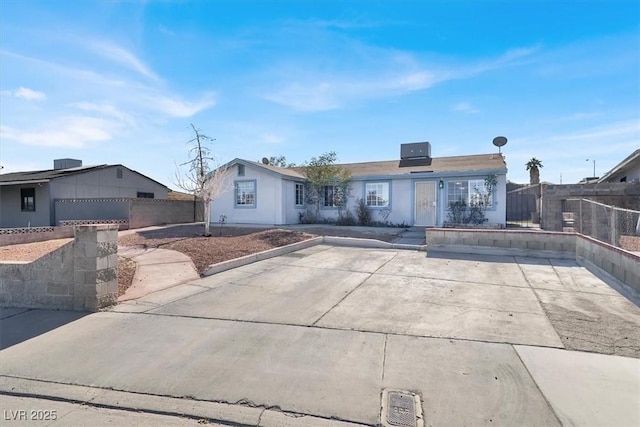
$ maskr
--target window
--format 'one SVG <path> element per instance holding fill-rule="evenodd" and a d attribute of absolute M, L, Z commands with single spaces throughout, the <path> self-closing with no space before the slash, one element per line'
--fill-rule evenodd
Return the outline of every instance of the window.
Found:
<path fill-rule="evenodd" d="M 304 184 L 300 183 L 296 183 L 295 186 L 295 205 L 298 206 L 303 206 L 304 204 Z"/>
<path fill-rule="evenodd" d="M 255 189 L 256 185 L 255 181 L 240 181 L 236 183 L 235 187 L 236 193 L 236 206 L 249 207 L 254 207 L 256 202 L 256 193 Z"/>
<path fill-rule="evenodd" d="M 245 165 L 238 164 L 238 176 L 245 176 Z"/>
<path fill-rule="evenodd" d="M 460 180 L 456 181 L 448 181 L 448 203 L 458 202 L 461 198 L 468 206 L 486 204 L 490 208 L 493 204 L 493 195 L 488 194 L 485 182 L 484 180 Z"/>
<path fill-rule="evenodd" d="M 137 198 L 149 198 L 153 199 L 154 197 L 154 193 L 144 192 L 137 192 Z"/>
<path fill-rule="evenodd" d="M 123 169 L 121 168 L 117 168 L 116 173 L 118 179 L 122 179 L 123 177 Z"/>
<path fill-rule="evenodd" d="M 344 191 L 338 186 L 334 186 L 330 185 L 324 187 L 323 202 L 323 207 L 340 207 L 344 206 Z"/>
<path fill-rule="evenodd" d="M 23 188 L 19 191 L 21 191 L 21 211 L 35 211 L 35 188 Z"/>
<path fill-rule="evenodd" d="M 365 188 L 366 205 L 370 207 L 385 207 L 389 206 L 389 182 L 380 182 L 378 183 L 366 183 Z"/>

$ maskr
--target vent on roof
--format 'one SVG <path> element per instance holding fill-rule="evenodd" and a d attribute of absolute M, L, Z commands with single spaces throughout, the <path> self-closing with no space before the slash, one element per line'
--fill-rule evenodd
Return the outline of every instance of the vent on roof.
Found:
<path fill-rule="evenodd" d="M 63 158 L 65 159 L 54 159 L 54 170 L 68 169 L 70 168 L 81 167 L 82 165 L 82 160 L 67 158 Z"/>
<path fill-rule="evenodd" d="M 431 147 L 429 142 L 421 142 L 419 143 L 413 143 L 401 144 L 401 158 L 399 166 L 402 167 L 423 166 L 427 166 L 431 164 Z"/>

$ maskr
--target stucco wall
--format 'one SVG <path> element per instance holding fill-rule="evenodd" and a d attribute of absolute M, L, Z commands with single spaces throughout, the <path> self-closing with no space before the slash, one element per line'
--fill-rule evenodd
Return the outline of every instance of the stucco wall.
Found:
<path fill-rule="evenodd" d="M 51 199 L 89 198 L 137 198 L 137 192 L 145 192 L 154 193 L 154 199 L 166 199 L 168 190 L 163 186 L 147 178 L 124 167 L 114 166 L 89 172 L 56 179 L 51 184 Z M 122 178 L 118 178 L 118 169 L 122 169 Z"/>
<path fill-rule="evenodd" d="M 296 206 L 295 202 L 296 190 L 295 192 L 296 183 L 295 181 L 287 180 L 282 180 L 282 209 L 284 213 L 284 224 L 296 224 L 300 222 L 299 218 L 301 212 L 302 214 L 305 210 L 304 206 Z"/>
<path fill-rule="evenodd" d="M 354 179 L 351 183 L 351 189 L 347 207 L 355 215 L 357 200 L 365 197 L 365 184 L 373 182 L 390 182 L 391 211 L 386 220 L 393 224 L 400 224 L 404 222 L 408 225 L 415 225 L 415 182 L 435 182 L 436 188 L 436 226 L 442 226 L 447 219 L 448 209 L 447 200 L 448 182 L 461 179 L 468 180 L 484 180 L 485 175 L 473 176 L 442 178 L 443 188 L 439 188 L 440 178 L 434 179 L 420 179 L 368 180 L 362 180 Z M 497 224 L 506 225 L 506 175 L 498 175 L 495 197 L 496 203 L 493 208 L 487 210 L 485 214 L 490 224 Z M 335 219 L 338 215 L 338 209 L 321 207 L 320 214 L 325 218 Z M 371 208 L 374 220 L 384 222 L 382 214 L 385 210 L 378 208 Z"/>
<path fill-rule="evenodd" d="M 0 227 L 7 228 L 46 226 L 51 225 L 51 209 L 49 198 L 49 183 L 38 183 L 12 186 L 0 186 L 0 211 L 2 212 L 0 216 Z M 35 212 L 21 212 L 21 188 L 33 188 L 35 191 Z"/>
<path fill-rule="evenodd" d="M 221 215 L 226 215 L 228 223 L 279 224 L 286 223 L 281 196 L 283 188 L 282 181 L 280 177 L 245 166 L 245 176 L 238 176 L 238 165 L 229 168 L 231 188 L 212 202 L 210 219 L 212 223 L 217 223 Z M 235 184 L 239 181 L 255 181 L 256 185 L 256 198 L 254 207 L 235 206 Z"/>

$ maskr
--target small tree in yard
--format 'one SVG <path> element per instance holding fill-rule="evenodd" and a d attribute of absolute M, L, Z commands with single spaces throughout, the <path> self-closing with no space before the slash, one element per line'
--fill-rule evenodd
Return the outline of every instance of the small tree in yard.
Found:
<path fill-rule="evenodd" d="M 194 200 L 196 196 L 202 199 L 204 204 L 204 222 L 205 226 L 204 233 L 205 236 L 211 236 L 210 229 L 210 216 L 211 202 L 230 188 L 230 183 L 228 170 L 222 166 L 212 170 L 209 163 L 215 161 L 211 154 L 211 150 L 205 145 L 209 141 L 211 142 L 216 140 L 202 133 L 200 129 L 191 124 L 195 137 L 188 141 L 191 146 L 188 152 L 189 156 L 188 161 L 176 166 L 175 181 L 176 186 L 194 195 Z M 182 169 L 186 167 L 186 171 Z"/>
<path fill-rule="evenodd" d="M 318 219 L 321 204 L 324 197 L 324 190 L 325 186 L 335 186 L 337 191 L 333 195 L 335 205 L 341 209 L 345 207 L 349 191 L 351 175 L 348 171 L 336 165 L 337 156 L 335 152 L 331 151 L 323 154 L 317 157 L 313 157 L 305 164 L 303 172 L 307 179 L 306 192 L 308 202 L 315 205 L 315 218 Z"/>

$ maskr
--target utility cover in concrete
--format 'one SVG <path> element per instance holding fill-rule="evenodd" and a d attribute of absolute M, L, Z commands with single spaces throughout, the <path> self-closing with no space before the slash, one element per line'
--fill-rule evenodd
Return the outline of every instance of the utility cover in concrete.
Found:
<path fill-rule="evenodd" d="M 424 421 L 422 411 L 421 399 L 417 394 L 407 391 L 395 389 L 384 389 L 382 395 L 381 425 L 384 427 L 424 427 Z"/>
<path fill-rule="evenodd" d="M 387 419 L 388 423 L 395 426 L 410 427 L 416 427 L 415 403 L 412 395 L 394 391 L 388 392 L 388 402 L 387 402 L 389 409 L 387 413 Z"/>

